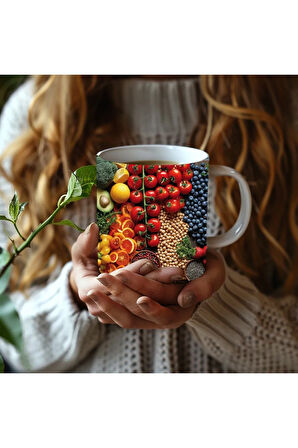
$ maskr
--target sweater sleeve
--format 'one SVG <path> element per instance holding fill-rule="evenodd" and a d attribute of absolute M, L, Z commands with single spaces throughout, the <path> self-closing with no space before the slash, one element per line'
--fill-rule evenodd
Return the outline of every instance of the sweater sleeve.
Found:
<path fill-rule="evenodd" d="M 72 265 L 71 261 L 62 268 L 61 272 L 57 272 L 45 283 L 36 285 L 29 290 L 28 298 L 18 291 L 9 294 L 20 316 L 22 326 L 25 352 L 30 371 L 66 371 L 78 364 L 100 343 L 104 336 L 104 326 L 99 323 L 98 319 L 92 316 L 85 310 L 80 310 L 73 300 L 69 284 L 69 275 Z M 27 117 L 27 111 L 32 93 L 32 80 L 29 80 L 18 89 L 9 99 L 4 108 L 0 118 L 0 153 L 28 126 Z M 19 352 L 11 345 L 0 338 L 0 352 L 8 362 L 18 370 L 25 370 Z M 13 194 L 13 187 L 0 176 L 0 214 L 6 214 L 8 209 L 8 202 Z M 10 223 L 0 221 L 0 247 L 5 247 L 9 237 L 13 232 Z"/>
<path fill-rule="evenodd" d="M 298 298 L 294 296 L 288 296 L 281 299 L 266 296 L 259 291 L 249 279 L 226 266 L 226 279 L 224 285 L 212 296 L 201 304 L 190 319 L 186 323 L 195 337 L 210 355 L 234 371 L 245 373 L 298 372 Z"/>

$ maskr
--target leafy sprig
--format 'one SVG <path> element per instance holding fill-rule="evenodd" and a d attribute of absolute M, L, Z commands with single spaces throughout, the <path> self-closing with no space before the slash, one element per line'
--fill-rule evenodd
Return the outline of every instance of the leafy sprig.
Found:
<path fill-rule="evenodd" d="M 31 242 L 36 236 L 40 232 L 49 224 L 60 225 L 68 225 L 80 231 L 84 231 L 69 219 L 54 222 L 56 215 L 66 206 L 70 203 L 81 199 L 86 198 L 90 195 L 92 188 L 96 183 L 96 167 L 91 165 L 82 167 L 72 173 L 68 184 L 67 193 L 61 196 L 57 203 L 57 207 L 47 219 L 41 223 L 31 232 L 27 238 L 23 236 L 19 230 L 17 223 L 18 219 L 26 206 L 27 202 L 20 203 L 16 192 L 9 204 L 9 217 L 0 214 L 0 221 L 7 221 L 12 223 L 15 229 L 22 240 L 21 246 L 17 246 L 14 240 L 10 237 L 13 247 L 13 252 L 11 253 L 0 247 L 0 337 L 12 344 L 20 351 L 22 350 L 22 334 L 20 320 L 17 312 L 9 297 L 5 292 L 8 286 L 11 270 L 11 266 L 17 256 L 27 248 L 29 248 Z M 0 372 L 3 371 L 3 362 L 0 355 Z"/>
<path fill-rule="evenodd" d="M 187 236 L 185 237 L 184 237 L 180 243 L 177 243 L 176 248 L 176 252 L 179 258 L 183 258 L 192 259 L 195 254 L 195 248 L 192 246 L 190 238 Z"/>

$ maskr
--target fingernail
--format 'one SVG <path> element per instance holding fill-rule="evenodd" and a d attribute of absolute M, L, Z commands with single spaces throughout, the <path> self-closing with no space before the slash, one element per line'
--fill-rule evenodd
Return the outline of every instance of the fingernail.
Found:
<path fill-rule="evenodd" d="M 150 303 L 147 301 L 143 301 L 138 299 L 136 303 L 138 304 L 136 305 L 138 305 L 145 310 L 148 311 L 150 310 Z"/>
<path fill-rule="evenodd" d="M 97 276 L 97 280 L 102 284 L 107 287 L 111 286 L 110 285 L 109 279 L 107 277 L 103 277 L 99 276 L 98 278 Z"/>
<path fill-rule="evenodd" d="M 196 298 L 194 294 L 192 293 L 188 293 L 184 295 L 183 295 L 181 303 L 182 308 L 187 308 L 194 305 L 196 301 Z"/>
<path fill-rule="evenodd" d="M 89 290 L 87 293 L 87 296 L 91 298 L 92 300 L 96 300 L 96 299 L 95 295 L 94 294 L 93 296 L 94 292 L 93 290 Z"/>
<path fill-rule="evenodd" d="M 139 270 L 139 273 L 143 275 L 144 275 L 152 271 L 156 268 L 155 264 L 150 262 L 151 261 L 148 261 L 142 265 Z"/>
<path fill-rule="evenodd" d="M 92 226 L 94 223 L 93 221 L 92 224 L 91 222 L 85 230 L 85 233 L 88 234 L 89 234 L 90 231 Z"/>
<path fill-rule="evenodd" d="M 171 277 L 171 281 L 174 283 L 186 283 L 187 281 L 188 280 L 184 277 L 179 275 L 175 275 Z"/>

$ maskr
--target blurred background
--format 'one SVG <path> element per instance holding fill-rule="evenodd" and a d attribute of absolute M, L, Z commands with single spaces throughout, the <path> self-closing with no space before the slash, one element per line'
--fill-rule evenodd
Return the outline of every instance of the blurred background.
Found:
<path fill-rule="evenodd" d="M 18 88 L 18 86 L 24 82 L 28 75 L 1 75 L 0 78 L 0 114 L 1 112 L 3 107 L 8 98 L 14 90 Z"/>

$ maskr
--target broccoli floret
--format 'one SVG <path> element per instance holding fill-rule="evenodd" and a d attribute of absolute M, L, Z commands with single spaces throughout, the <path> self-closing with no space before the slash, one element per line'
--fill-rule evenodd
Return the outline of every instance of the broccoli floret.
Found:
<path fill-rule="evenodd" d="M 112 181 L 114 177 L 114 175 L 117 170 L 117 166 L 112 162 L 107 161 L 103 159 L 99 156 L 97 156 L 96 161 L 96 169 L 97 187 L 102 189 L 106 189 Z"/>

